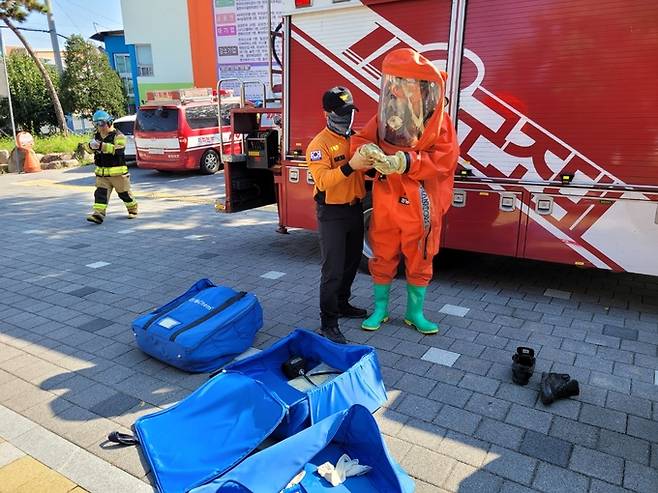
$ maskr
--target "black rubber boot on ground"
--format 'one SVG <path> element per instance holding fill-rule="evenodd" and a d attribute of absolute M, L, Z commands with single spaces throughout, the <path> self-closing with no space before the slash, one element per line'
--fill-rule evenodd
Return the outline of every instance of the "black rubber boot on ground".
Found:
<path fill-rule="evenodd" d="M 540 396 L 544 405 L 548 405 L 559 399 L 566 398 L 579 395 L 579 385 L 577 380 L 572 380 L 569 374 L 547 373 L 542 373 L 540 388 Z"/>
<path fill-rule="evenodd" d="M 519 385 L 523 386 L 527 385 L 534 371 L 535 365 L 534 349 L 527 347 L 517 347 L 517 352 L 513 355 L 512 376 L 513 382 Z"/>
<path fill-rule="evenodd" d="M 347 343 L 346 339 L 340 330 L 337 325 L 328 325 L 326 326 L 322 326 L 320 330 L 320 334 L 326 338 L 336 343 L 343 344 Z"/>
<path fill-rule="evenodd" d="M 340 317 L 346 318 L 361 319 L 366 318 L 368 312 L 364 309 L 352 306 L 351 304 L 347 303 L 339 308 Z"/>

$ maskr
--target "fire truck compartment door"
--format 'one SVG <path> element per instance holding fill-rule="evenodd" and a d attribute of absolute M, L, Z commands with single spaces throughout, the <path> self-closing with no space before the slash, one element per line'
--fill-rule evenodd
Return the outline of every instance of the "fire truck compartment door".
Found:
<path fill-rule="evenodd" d="M 473 251 L 483 251 L 489 253 L 512 256 L 517 255 L 517 247 L 520 228 L 521 211 L 517 205 L 521 198 L 522 192 L 500 192 L 485 188 L 461 188 L 457 182 L 453 196 L 453 205 L 449 210 L 444 219 L 444 247 Z"/>
<path fill-rule="evenodd" d="M 276 198 L 274 178 L 273 172 L 268 169 L 248 168 L 246 162 L 225 162 L 224 167 L 225 189 L 226 198 L 225 201 L 225 212 L 237 212 L 264 206 L 276 203 Z"/>
<path fill-rule="evenodd" d="M 284 166 L 284 179 L 283 181 L 284 195 L 283 199 L 285 203 L 286 213 L 285 222 L 288 227 L 300 228 L 317 230 L 316 209 L 315 202 L 313 198 L 313 190 L 314 184 L 312 176 L 309 170 L 306 166 Z"/>
<path fill-rule="evenodd" d="M 658 241 L 658 195 L 635 192 L 599 192 L 599 196 L 585 196 L 569 189 L 563 189 L 563 193 L 548 196 L 544 194 L 531 194 L 524 256 L 528 258 L 607 269 L 654 275 L 658 275 L 658 257 L 655 252 Z M 538 203 L 548 197 L 551 201 L 551 214 L 541 214 Z"/>

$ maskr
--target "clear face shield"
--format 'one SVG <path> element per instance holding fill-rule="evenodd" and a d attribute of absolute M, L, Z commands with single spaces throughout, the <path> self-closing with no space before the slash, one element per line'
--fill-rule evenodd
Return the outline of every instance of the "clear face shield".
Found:
<path fill-rule="evenodd" d="M 441 90 L 438 82 L 405 78 L 384 74 L 382 78 L 382 85 L 380 95 L 378 121 L 378 128 L 379 138 L 392 145 L 411 148 L 417 144 L 425 129 L 427 122 L 437 109 L 441 96 Z"/>

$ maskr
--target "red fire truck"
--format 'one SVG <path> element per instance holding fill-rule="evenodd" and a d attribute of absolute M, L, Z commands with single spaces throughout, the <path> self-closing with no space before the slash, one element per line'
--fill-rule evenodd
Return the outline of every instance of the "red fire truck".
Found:
<path fill-rule="evenodd" d="M 233 109 L 234 132 L 245 136 L 242 154 L 225 156 L 226 198 L 219 208 L 230 213 L 275 202 L 278 206 L 281 233 L 288 227 L 316 229 L 311 177 L 304 159 L 307 143 L 325 125 L 320 102 L 323 91 L 336 84 L 350 87 L 359 110 L 356 129 L 375 114 L 378 97 L 381 62 L 390 50 L 410 46 L 449 72 L 449 111 L 457 128 L 461 151 L 451 208 L 444 221 L 442 243 L 443 247 L 654 275 L 658 275 L 658 91 L 654 88 L 658 75 L 658 36 L 658 3 L 654 0 L 495 0 L 285 0 L 282 25 L 272 33 L 273 45 L 282 44 L 282 79 L 279 109 Z M 280 124 L 266 126 L 258 118 L 266 113 Z"/>

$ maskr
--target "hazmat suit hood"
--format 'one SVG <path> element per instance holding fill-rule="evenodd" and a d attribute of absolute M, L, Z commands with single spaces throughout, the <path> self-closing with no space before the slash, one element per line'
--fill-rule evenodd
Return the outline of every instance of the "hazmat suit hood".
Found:
<path fill-rule="evenodd" d="M 427 59 L 412 49 L 405 48 L 391 51 L 383 60 L 381 88 L 377 120 L 379 142 L 385 146 L 399 150 L 422 150 L 431 147 L 438 138 L 443 120 L 445 96 L 445 83 L 448 73 L 440 71 Z"/>

